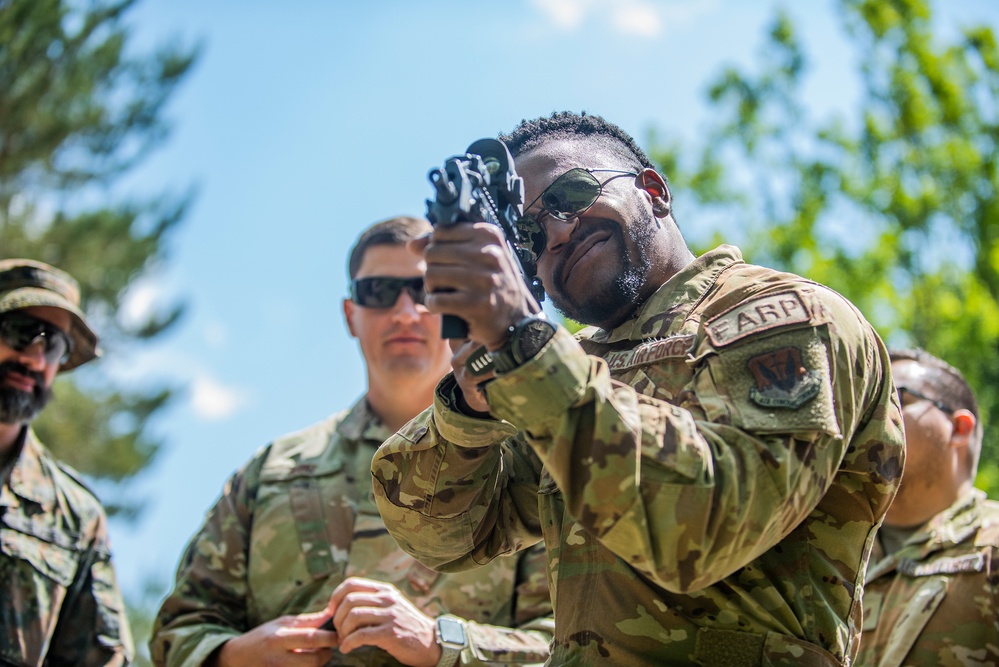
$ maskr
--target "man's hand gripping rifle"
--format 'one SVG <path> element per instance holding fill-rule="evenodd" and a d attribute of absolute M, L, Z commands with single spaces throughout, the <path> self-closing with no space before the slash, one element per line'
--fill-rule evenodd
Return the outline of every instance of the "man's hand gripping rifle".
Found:
<path fill-rule="evenodd" d="M 512 255 L 519 268 L 532 295 L 540 302 L 544 299 L 544 291 L 536 272 L 537 259 L 529 245 L 530 239 L 521 238 L 517 223 L 523 213 L 524 197 L 524 181 L 516 173 L 512 156 L 504 143 L 496 139 L 487 138 L 471 143 L 464 156 L 455 156 L 446 161 L 444 167 L 431 170 L 428 177 L 436 190 L 436 199 L 427 199 L 427 218 L 434 225 L 450 225 L 465 222 L 486 222 L 500 226 Z M 467 323 L 454 315 L 443 315 L 442 334 L 444 338 L 466 338 L 468 334 Z"/>

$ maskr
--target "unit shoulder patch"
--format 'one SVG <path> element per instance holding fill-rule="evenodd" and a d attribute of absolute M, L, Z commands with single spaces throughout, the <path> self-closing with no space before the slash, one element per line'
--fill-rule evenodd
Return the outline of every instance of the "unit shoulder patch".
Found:
<path fill-rule="evenodd" d="M 816 396 L 821 389 L 821 373 L 806 368 L 801 350 L 797 347 L 789 346 L 752 357 L 746 363 L 756 385 L 750 388 L 749 394 L 752 401 L 763 407 L 797 409 Z"/>

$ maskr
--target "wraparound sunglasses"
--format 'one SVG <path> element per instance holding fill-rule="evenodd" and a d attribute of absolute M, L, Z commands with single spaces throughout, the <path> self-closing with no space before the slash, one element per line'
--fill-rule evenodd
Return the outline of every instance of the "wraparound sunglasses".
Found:
<path fill-rule="evenodd" d="M 518 222 L 521 246 L 534 253 L 535 257 L 539 257 L 545 249 L 547 242 L 545 230 L 540 218 L 545 212 L 555 218 L 563 221 L 583 214 L 598 200 L 602 193 L 603 186 L 610 181 L 625 176 L 639 176 L 637 172 L 611 169 L 596 169 L 574 168 L 567 171 L 554 180 L 542 193 L 525 208 L 525 213 Z M 542 213 L 535 215 L 526 212 L 540 201 L 542 208 Z M 595 173 L 611 173 L 615 175 L 601 182 L 596 178 Z"/>

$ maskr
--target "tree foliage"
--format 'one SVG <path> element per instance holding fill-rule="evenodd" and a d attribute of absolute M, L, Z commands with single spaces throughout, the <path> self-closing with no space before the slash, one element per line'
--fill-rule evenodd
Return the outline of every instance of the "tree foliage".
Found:
<path fill-rule="evenodd" d="M 963 370 L 979 395 L 987 435 L 977 484 L 995 496 L 999 493 L 999 429 L 987 425 L 999 423 L 999 179 L 996 160 L 999 135 L 999 50 L 990 27 L 967 27 L 954 39 L 945 42 L 927 0 L 840 0 L 838 7 L 845 35 L 854 52 L 840 56 L 858 63 L 859 101 L 851 116 L 821 117 L 803 104 L 808 62 L 789 16 L 780 14 L 769 30 L 759 72 L 727 68 L 708 89 L 712 120 L 703 151 L 687 164 L 679 158 L 692 148 L 652 136 L 653 155 L 671 176 L 680 201 L 687 196 L 700 219 L 737 221 L 719 237 L 736 237 L 750 261 L 787 269 L 832 286 L 856 303 L 892 345 L 919 345 Z"/>
<path fill-rule="evenodd" d="M 163 304 L 141 322 L 126 321 L 117 309 L 131 286 L 154 275 L 166 259 L 168 235 L 182 219 L 191 195 L 159 193 L 141 198 L 120 194 L 120 182 L 168 135 L 163 108 L 194 62 L 197 49 L 171 45 L 150 54 L 132 53 L 125 16 L 136 0 L 0 0 L 0 257 L 28 257 L 47 262 L 71 273 L 81 284 L 85 309 L 108 355 L 115 356 L 166 331 L 182 315 L 182 303 Z M 34 424 L 41 438 L 61 458 L 100 483 L 109 511 L 135 512 L 142 502 L 124 497 L 125 482 L 148 465 L 161 445 L 148 421 L 170 399 L 172 389 L 152 381 L 143 386 L 121 386 L 104 373 L 100 360 L 56 381 L 56 398 Z"/>

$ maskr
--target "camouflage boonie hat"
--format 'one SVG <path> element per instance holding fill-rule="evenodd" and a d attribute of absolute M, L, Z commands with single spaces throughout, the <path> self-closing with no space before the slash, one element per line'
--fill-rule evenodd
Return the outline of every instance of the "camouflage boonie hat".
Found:
<path fill-rule="evenodd" d="M 60 367 L 59 372 L 68 371 L 99 356 L 97 335 L 90 329 L 80 308 L 80 293 L 77 281 L 68 274 L 45 263 L 27 259 L 0 259 L 0 314 L 29 307 L 42 306 L 57 307 L 70 313 L 72 322 L 69 334 L 72 341 L 72 349 L 69 359 Z"/>

